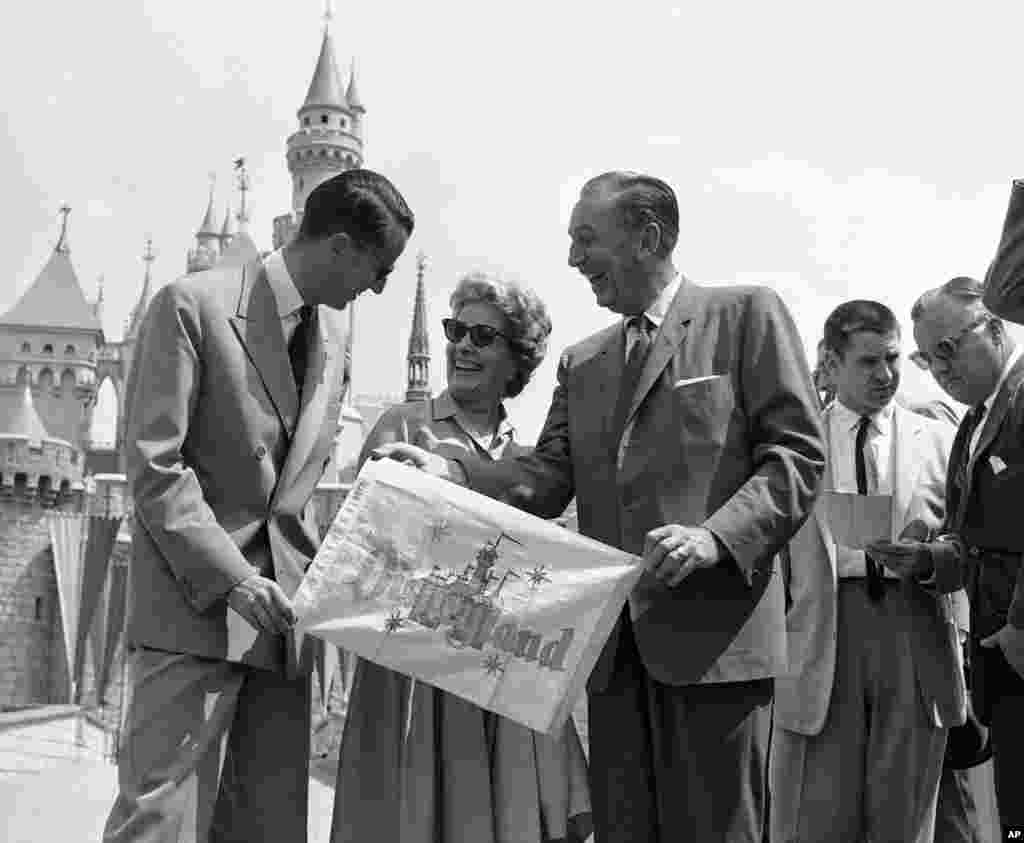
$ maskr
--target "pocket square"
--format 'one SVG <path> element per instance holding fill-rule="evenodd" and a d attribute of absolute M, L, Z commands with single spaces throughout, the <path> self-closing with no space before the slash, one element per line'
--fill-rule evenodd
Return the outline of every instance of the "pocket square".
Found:
<path fill-rule="evenodd" d="M 725 375 L 717 374 L 709 375 L 686 379 L 681 379 L 673 384 L 673 388 L 678 388 L 697 384 L 725 377 Z"/>
<path fill-rule="evenodd" d="M 989 457 L 989 462 L 994 474 L 998 475 L 1007 468 L 1007 464 L 997 455 L 993 455 Z"/>

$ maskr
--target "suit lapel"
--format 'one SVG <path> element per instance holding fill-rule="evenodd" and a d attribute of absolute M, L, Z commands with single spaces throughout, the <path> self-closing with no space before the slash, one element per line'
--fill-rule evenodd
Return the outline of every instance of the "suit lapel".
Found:
<path fill-rule="evenodd" d="M 286 431 L 291 434 L 295 425 L 299 399 L 290 364 L 275 300 L 261 264 L 254 262 L 243 269 L 243 290 L 236 315 L 230 318 L 233 327 L 258 373 Z"/>
<path fill-rule="evenodd" d="M 630 421 L 647 395 L 686 336 L 691 313 L 695 310 L 699 297 L 698 289 L 683 277 L 681 286 L 672 303 L 650 350 L 637 384 L 629 410 L 624 421 L 624 429 L 628 428 Z"/>
<path fill-rule="evenodd" d="M 977 445 L 970 457 L 965 476 L 964 502 L 968 500 L 978 459 L 988 448 L 996 437 L 1010 407 L 1011 399 L 1024 376 L 1024 357 L 1022 357 L 1014 365 L 1000 389 L 986 418 L 982 419 L 982 428 Z M 969 448 L 969 442 L 964 446 Z"/>
<path fill-rule="evenodd" d="M 907 517 L 921 467 L 921 461 L 918 457 L 920 437 L 923 429 L 913 414 L 896 405 L 893 412 L 892 439 L 892 485 L 893 491 L 892 514 L 893 540 L 897 539 L 899 533 L 907 522 Z"/>
<path fill-rule="evenodd" d="M 593 362 L 592 370 L 596 373 L 595 381 L 599 383 L 604 382 L 611 384 L 613 388 L 602 398 L 599 411 L 602 415 L 602 427 L 606 439 L 612 437 L 618 432 L 613 429 L 617 402 L 616 398 L 620 391 L 625 368 L 625 332 L 620 325 L 618 330 L 612 333 L 610 340 L 605 343 Z M 617 441 L 612 447 L 617 447 Z"/>
<path fill-rule="evenodd" d="M 344 362 L 344 351 L 339 352 L 325 306 L 318 306 L 314 338 L 307 361 L 306 378 L 293 439 L 283 466 L 278 487 L 287 489 L 305 464 L 322 430 L 332 386 L 343 373 L 338 370 L 339 364 Z"/>
<path fill-rule="evenodd" d="M 813 510 L 815 519 L 828 557 L 833 578 L 837 577 L 836 545 L 828 523 L 824 506 L 816 505 Z M 826 443 L 826 460 L 821 482 L 821 489 L 831 491 L 834 487 L 834 480 L 831 468 L 832 460 L 830 408 L 826 408 L 822 414 L 822 424 L 824 428 Z"/>

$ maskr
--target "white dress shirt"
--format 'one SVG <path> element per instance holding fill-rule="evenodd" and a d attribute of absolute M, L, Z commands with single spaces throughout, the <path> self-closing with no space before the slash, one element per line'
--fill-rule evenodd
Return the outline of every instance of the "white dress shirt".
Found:
<path fill-rule="evenodd" d="M 855 443 L 861 415 L 850 409 L 837 399 L 832 406 L 829 416 L 828 443 L 833 492 L 858 493 L 855 465 Z M 890 403 L 871 416 L 865 447 L 865 462 L 867 470 L 867 490 L 868 494 L 891 495 L 893 491 L 892 472 L 893 446 L 893 421 L 894 403 Z M 839 577 L 862 577 L 866 575 L 865 552 L 836 545 L 837 573 Z M 884 569 L 885 576 L 895 578 L 894 574 Z"/>
<path fill-rule="evenodd" d="M 286 348 L 287 347 L 301 318 L 300 309 L 305 303 L 289 272 L 280 250 L 275 250 L 266 256 L 263 262 L 264 270 L 276 302 Z"/>
<path fill-rule="evenodd" d="M 660 327 L 681 285 L 682 275 L 678 273 L 661 292 L 653 303 L 643 313 L 653 325 L 654 329 L 651 335 L 652 341 Z M 631 317 L 624 317 L 623 324 L 626 335 L 626 358 L 628 359 L 632 347 L 636 340 L 636 334 L 639 329 L 634 327 L 631 331 L 628 321 Z"/>
<path fill-rule="evenodd" d="M 980 439 L 982 431 L 988 424 L 991 413 L 992 406 L 1010 371 L 1020 358 L 1024 349 L 1018 345 L 1010 354 L 1005 364 L 998 382 L 992 392 L 984 402 L 985 414 L 982 423 L 976 426 L 969 445 L 968 458 L 972 457 Z"/>

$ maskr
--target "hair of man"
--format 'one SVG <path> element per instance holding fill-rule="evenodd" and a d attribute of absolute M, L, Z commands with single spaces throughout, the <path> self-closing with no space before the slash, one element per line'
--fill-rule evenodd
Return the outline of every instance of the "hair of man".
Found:
<path fill-rule="evenodd" d="M 660 232 L 659 244 L 655 253 L 658 258 L 668 258 L 676 246 L 679 230 L 679 215 L 677 199 L 671 187 L 661 180 L 649 175 L 628 171 L 610 171 L 590 179 L 581 190 L 581 197 L 600 195 L 610 196 L 620 216 L 621 223 L 630 231 L 639 231 L 652 222 L 657 225 Z"/>
<path fill-rule="evenodd" d="M 341 233 L 347 234 L 358 247 L 386 248 L 389 244 L 389 235 L 394 224 L 403 229 L 407 237 L 411 235 L 414 225 L 414 215 L 400 192 L 386 177 L 370 170 L 357 168 L 345 171 L 321 183 L 307 197 L 297 237 L 301 240 L 319 239 Z"/>
<path fill-rule="evenodd" d="M 885 336 L 891 334 L 900 335 L 899 325 L 893 312 L 882 303 L 871 300 L 850 300 L 835 308 L 825 321 L 823 341 L 826 349 L 842 357 L 848 347 L 854 334 L 866 331 Z"/>

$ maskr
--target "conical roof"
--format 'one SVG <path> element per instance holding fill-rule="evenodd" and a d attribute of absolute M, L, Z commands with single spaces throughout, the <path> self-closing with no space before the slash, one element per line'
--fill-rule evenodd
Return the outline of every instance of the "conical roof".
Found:
<path fill-rule="evenodd" d="M 53 438 L 46 429 L 34 406 L 30 385 L 26 382 L 19 401 L 13 404 L 5 406 L 0 402 L 0 436 L 23 436 L 34 442 Z"/>
<path fill-rule="evenodd" d="M 354 110 L 365 111 L 363 104 L 357 90 L 355 65 L 353 61 L 350 71 L 350 77 L 346 95 L 346 99 L 350 108 Z"/>
<path fill-rule="evenodd" d="M 213 196 L 212 189 L 205 214 L 199 230 L 197 232 L 197 237 L 205 235 L 218 236 L 220 232 L 215 222 L 214 215 Z"/>
<path fill-rule="evenodd" d="M 228 205 L 220 234 L 221 239 L 234 237 L 236 232 L 234 218 Z"/>
<path fill-rule="evenodd" d="M 314 73 L 301 111 L 313 107 L 328 107 L 345 108 L 347 103 L 343 90 L 336 63 L 333 42 L 329 29 L 325 27 L 323 39 L 320 52 Z"/>
<path fill-rule="evenodd" d="M 12 308 L 0 317 L 0 325 L 14 325 L 45 328 L 55 327 L 102 333 L 102 326 L 93 308 L 86 299 L 70 259 L 67 247 L 54 250 L 41 272 Z"/>
<path fill-rule="evenodd" d="M 130 314 L 125 333 L 125 339 L 136 337 L 147 310 L 151 296 L 151 275 L 150 268 L 153 257 L 150 243 L 147 243 L 147 252 L 143 259 L 146 261 L 146 268 L 140 295 Z"/>

